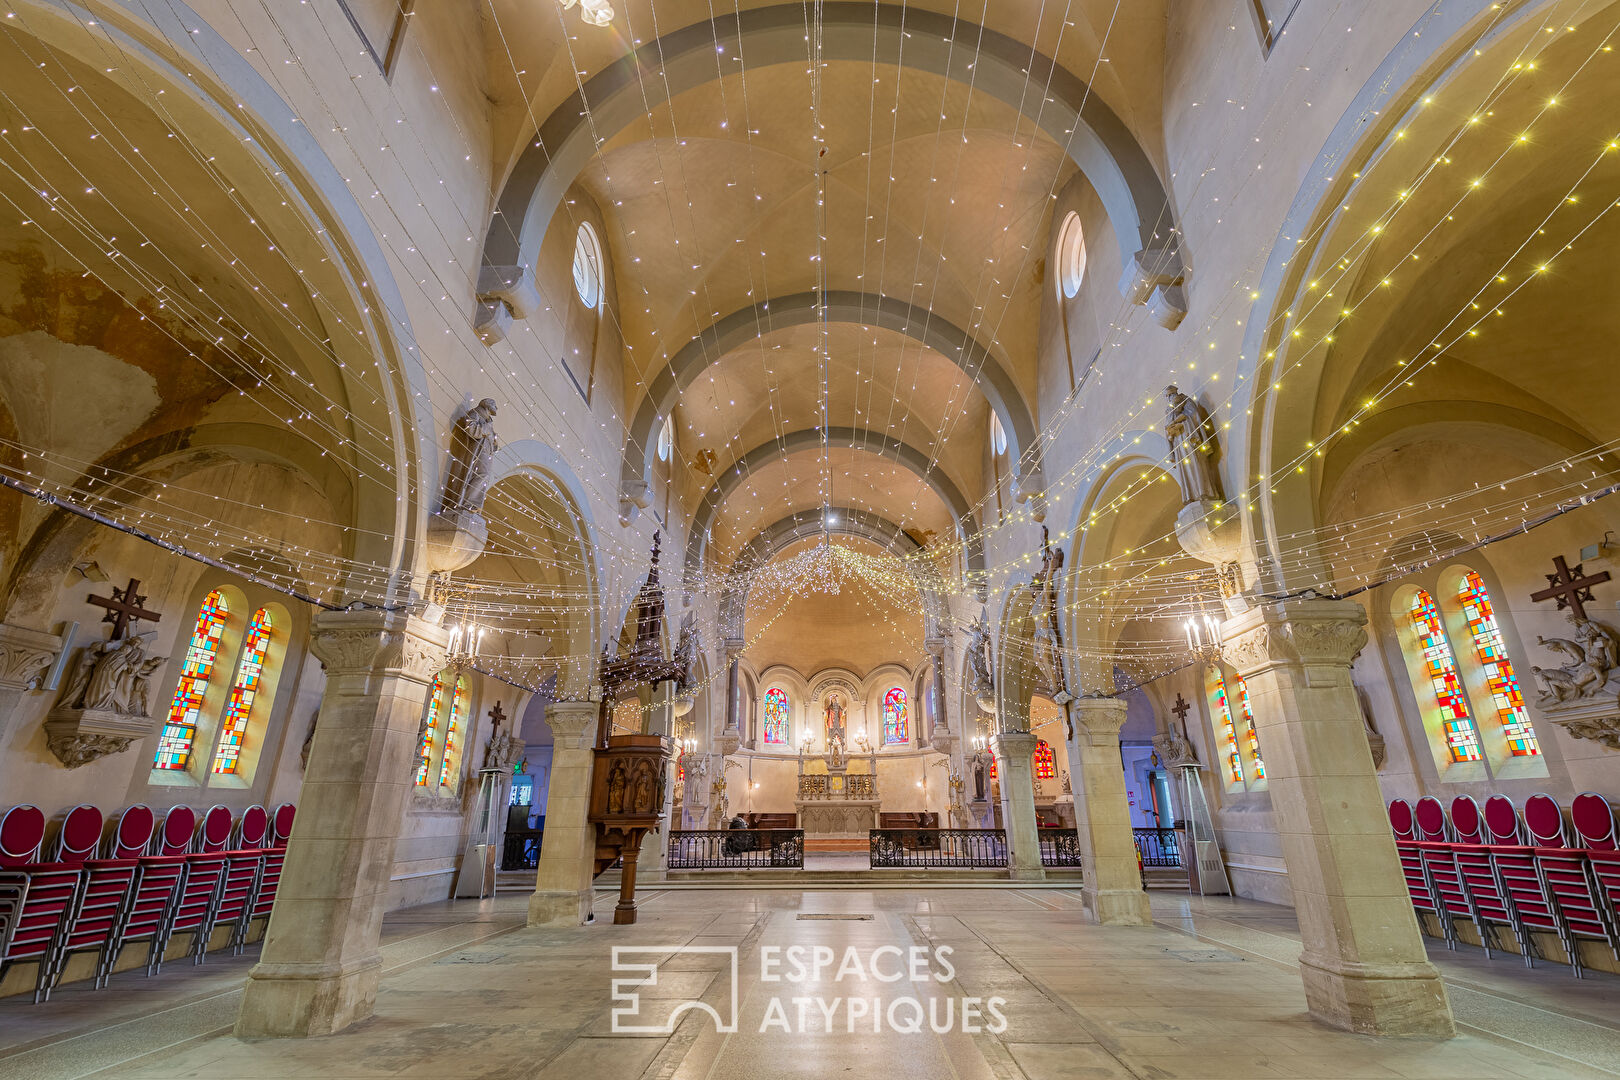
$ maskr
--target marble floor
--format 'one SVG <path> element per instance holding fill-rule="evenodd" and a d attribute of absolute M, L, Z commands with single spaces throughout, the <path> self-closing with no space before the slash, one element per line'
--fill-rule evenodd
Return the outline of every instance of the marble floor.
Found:
<path fill-rule="evenodd" d="M 1074 890 L 986 889 L 648 889 L 635 927 L 610 925 L 611 895 L 598 894 L 599 922 L 573 931 L 524 928 L 522 896 L 431 905 L 393 914 L 385 926 L 385 973 L 374 1018 L 334 1037 L 308 1040 L 239 1040 L 228 1034 L 251 955 L 168 969 L 155 979 L 125 973 L 105 992 L 66 986 L 44 1007 L 18 997 L 0 1001 L 0 1078 L 420 1077 L 567 1080 L 831 1077 L 946 1080 L 1217 1077 L 1620 1077 L 1620 979 L 1597 973 L 1580 982 L 1554 964 L 1528 971 L 1511 959 L 1484 960 L 1478 950 L 1431 950 L 1446 977 L 1461 1033 L 1453 1040 L 1379 1040 L 1322 1028 L 1305 1015 L 1297 970 L 1298 932 L 1290 910 L 1252 902 L 1154 894 L 1151 928 L 1101 928 L 1086 922 Z M 657 985 L 640 986 L 635 1007 L 611 997 L 613 947 L 623 965 L 661 961 Z M 683 1001 L 696 999 L 729 1021 L 736 986 L 736 1031 L 720 1032 L 711 1014 L 690 1008 L 666 1032 L 625 1030 L 659 1027 Z"/>

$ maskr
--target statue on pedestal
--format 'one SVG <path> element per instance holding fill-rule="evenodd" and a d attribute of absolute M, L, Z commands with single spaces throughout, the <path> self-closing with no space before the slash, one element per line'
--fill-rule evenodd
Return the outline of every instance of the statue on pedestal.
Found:
<path fill-rule="evenodd" d="M 825 714 L 826 734 L 829 757 L 829 768 L 840 769 L 844 767 L 846 748 L 845 708 L 842 697 L 836 693 L 828 698 Z"/>
<path fill-rule="evenodd" d="M 499 444 L 493 426 L 497 409 L 495 400 L 486 398 L 459 419 L 453 432 L 451 462 L 445 489 L 442 514 L 450 519 L 465 514 L 480 514 L 491 480 L 493 458 Z"/>
<path fill-rule="evenodd" d="M 1208 413 L 1200 404 L 1171 385 L 1166 390 L 1168 409 L 1165 432 L 1170 445 L 1184 504 L 1221 500 L 1220 486 L 1214 463 L 1216 448 L 1213 425 Z"/>

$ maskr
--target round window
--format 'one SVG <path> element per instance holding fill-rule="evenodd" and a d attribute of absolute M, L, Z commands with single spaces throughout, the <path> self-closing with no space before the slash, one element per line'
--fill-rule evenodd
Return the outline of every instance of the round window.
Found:
<path fill-rule="evenodd" d="M 1058 281 L 1063 297 L 1071 299 L 1076 296 L 1083 280 L 1086 263 L 1086 252 L 1081 222 L 1077 213 L 1070 212 L 1065 219 L 1060 231 L 1057 249 Z"/>
<path fill-rule="evenodd" d="M 573 278 L 579 297 L 588 309 L 597 309 L 602 297 L 601 252 L 597 235 L 589 223 L 582 223 L 578 229 L 573 264 Z"/>

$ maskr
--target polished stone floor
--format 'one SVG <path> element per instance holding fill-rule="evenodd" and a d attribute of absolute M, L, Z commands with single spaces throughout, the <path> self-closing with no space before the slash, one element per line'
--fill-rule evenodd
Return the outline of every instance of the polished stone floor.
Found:
<path fill-rule="evenodd" d="M 105 992 L 66 986 L 44 1007 L 16 998 L 0 1001 L 0 1078 L 468 1077 L 584 1080 L 815 1077 L 1038 1080 L 1092 1077 L 1362 1077 L 1459 1078 L 1620 1076 L 1620 978 L 1598 974 L 1579 982 L 1555 964 L 1528 971 L 1512 959 L 1485 960 L 1478 950 L 1431 950 L 1446 977 L 1462 1033 L 1454 1040 L 1378 1040 L 1321 1028 L 1305 1015 L 1297 970 L 1298 934 L 1291 910 L 1251 902 L 1155 894 L 1155 926 L 1123 930 L 1089 925 L 1071 889 L 649 889 L 635 927 L 610 925 L 611 896 L 598 895 L 599 923 L 567 932 L 523 928 L 523 896 L 432 905 L 394 914 L 385 924 L 385 974 L 374 1018 L 339 1035 L 315 1040 L 238 1040 L 228 1033 L 250 956 L 168 968 L 156 979 L 125 973 Z M 620 964 L 662 962 L 657 985 L 639 987 L 637 1008 L 612 1000 L 614 946 L 629 946 Z M 629 1033 L 624 1025 L 656 1027 L 689 998 L 731 1017 L 732 947 L 736 950 L 737 1031 L 721 1033 L 709 1014 L 693 1009 L 679 1015 L 671 1033 Z M 816 946 L 826 946 L 820 981 L 810 980 Z M 977 998 L 985 1011 L 964 1028 L 964 1007 Z M 803 980 L 786 950 L 803 945 Z M 614 1005 L 627 1011 L 615 1032 Z"/>

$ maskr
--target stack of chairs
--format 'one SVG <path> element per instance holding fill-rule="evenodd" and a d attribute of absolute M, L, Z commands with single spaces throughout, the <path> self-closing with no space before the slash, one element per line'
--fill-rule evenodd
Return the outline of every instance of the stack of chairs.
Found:
<path fill-rule="evenodd" d="M 1504 935 L 1510 934 L 1528 966 L 1541 956 L 1533 935 L 1538 932 L 1556 937 L 1568 957 L 1574 976 L 1582 978 L 1581 941 L 1600 941 L 1620 960 L 1620 845 L 1613 809 L 1601 795 L 1585 792 L 1574 799 L 1568 817 L 1552 797 L 1539 793 L 1527 799 L 1522 814 L 1506 795 L 1491 795 L 1482 810 L 1470 795 L 1453 798 L 1449 815 L 1438 799 L 1425 795 L 1415 806 L 1400 798 L 1389 803 L 1388 811 L 1409 895 L 1420 919 L 1433 918 L 1448 948 L 1456 948 L 1458 925 L 1472 924 L 1487 955 L 1504 949 Z"/>
<path fill-rule="evenodd" d="M 199 819 L 189 806 L 174 806 L 160 819 L 147 805 L 130 806 L 108 824 L 99 808 L 81 803 L 65 815 L 45 858 L 46 817 L 36 806 L 15 806 L 0 816 L 0 976 L 19 961 L 38 964 L 34 1002 L 48 1000 L 74 953 L 95 952 L 94 986 L 104 987 L 125 947 L 146 944 L 148 976 L 157 974 L 172 940 L 189 936 L 186 954 L 200 964 L 216 929 L 230 927 L 226 947 L 240 954 L 254 923 L 267 919 L 276 895 L 296 808 L 290 802 L 270 813 L 262 806 L 251 806 L 235 821 L 228 807 L 216 804 Z"/>

